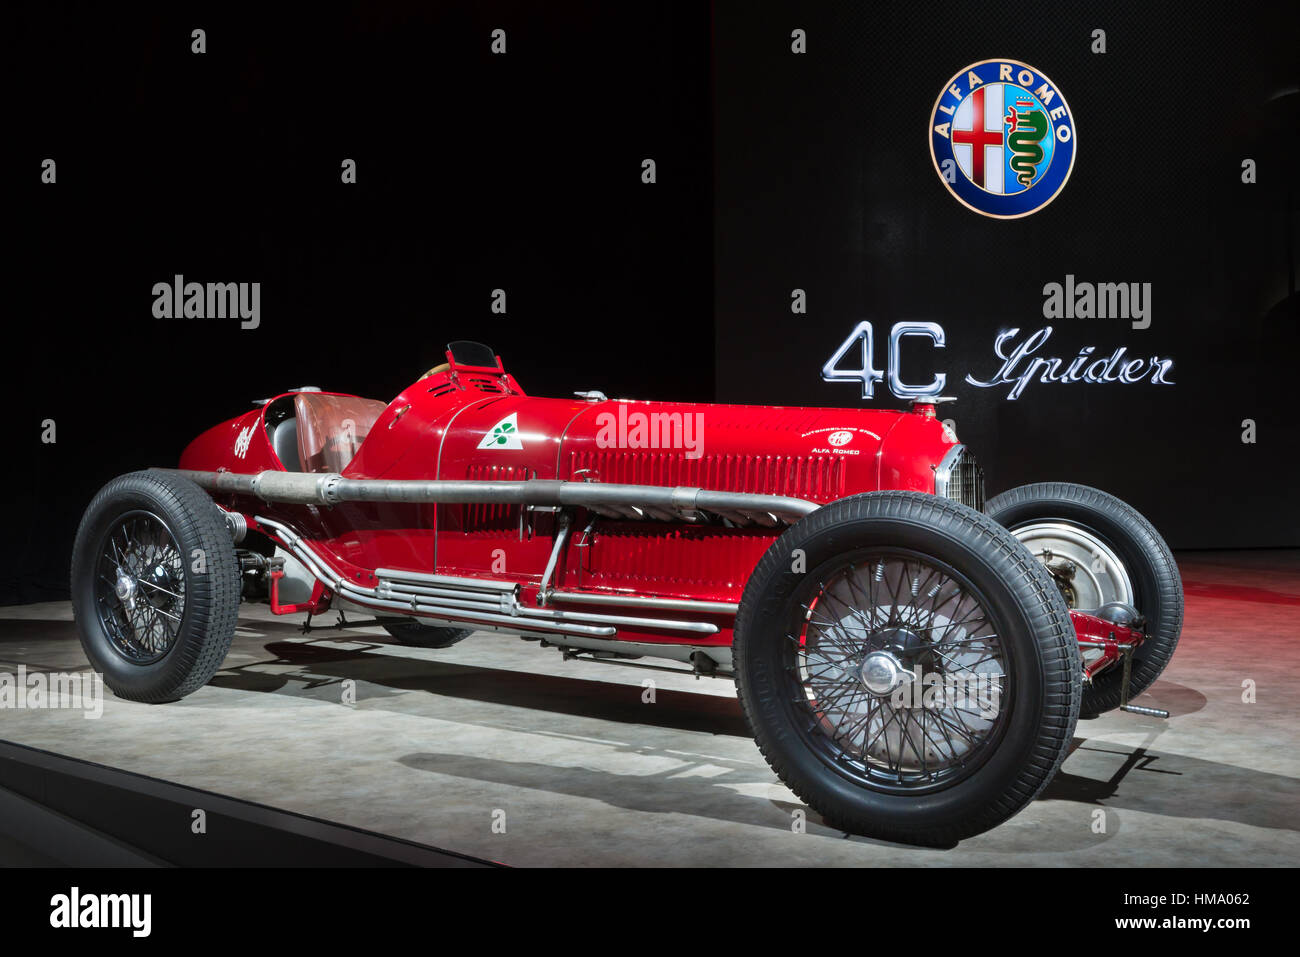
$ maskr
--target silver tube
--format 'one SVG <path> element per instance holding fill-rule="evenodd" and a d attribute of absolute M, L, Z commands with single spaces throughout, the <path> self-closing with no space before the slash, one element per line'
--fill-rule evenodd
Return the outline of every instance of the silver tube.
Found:
<path fill-rule="evenodd" d="M 525 608 L 520 609 L 519 615 L 528 619 L 541 618 L 559 623 L 571 621 L 590 623 L 604 623 L 631 628 L 640 628 L 685 631 L 700 634 L 715 634 L 720 630 L 717 626 L 709 623 L 610 615 L 591 612 L 571 612 L 543 609 Z"/>
<path fill-rule="evenodd" d="M 520 617 L 503 613 L 460 609 L 428 600 L 424 603 L 415 595 L 408 601 L 395 601 L 378 597 L 374 590 L 358 586 L 329 572 L 300 538 L 290 528 L 259 515 L 256 520 L 259 524 L 275 529 L 295 556 L 307 566 L 310 572 L 343 598 L 366 606 L 392 610 L 464 624 L 485 624 L 495 626 L 506 626 L 509 631 L 539 631 L 561 635 L 578 634 L 600 637 L 616 635 L 616 628 L 611 625 L 590 625 Z"/>
<path fill-rule="evenodd" d="M 492 606 L 493 595 L 486 591 L 467 591 L 457 597 L 448 597 L 452 590 L 399 582 L 382 576 L 379 585 L 373 589 L 355 584 L 332 573 L 299 536 L 283 524 L 258 516 L 256 522 L 275 530 L 289 549 L 312 573 L 342 598 L 359 604 L 469 624 L 488 624 L 516 631 L 539 631 L 563 635 L 611 636 L 617 633 L 617 626 L 684 631 L 701 634 L 715 634 L 719 629 L 715 624 L 530 608 L 515 606 L 507 610 L 499 603 L 513 601 L 514 584 L 405 572 L 395 573 L 432 581 L 465 581 L 481 589 L 495 590 L 498 604 Z"/>
<path fill-rule="evenodd" d="M 509 592 L 517 590 L 518 585 L 514 583 L 426 573 L 413 571 L 381 568 L 375 570 L 376 577 L 390 580 L 395 583 L 408 582 L 462 589 L 481 590 L 495 592 Z"/>
<path fill-rule="evenodd" d="M 439 604 L 424 604 L 417 600 L 410 604 L 392 602 L 367 595 L 357 595 L 349 589 L 344 591 L 348 599 L 360 603 L 371 603 L 384 602 L 388 607 L 403 608 L 410 612 L 433 615 L 470 624 L 483 623 L 508 626 L 510 630 L 541 631 L 563 634 L 573 633 L 597 636 L 610 636 L 616 634 L 616 628 L 611 624 L 600 625 L 584 623 L 571 623 L 543 618 L 524 617 L 500 613 L 491 613 L 458 609 Z"/>
<path fill-rule="evenodd" d="M 367 606 L 393 610 L 455 624 L 468 625 L 490 625 L 497 629 L 512 632 L 541 632 L 565 636 L 572 634 L 600 637 L 616 635 L 616 628 L 612 626 L 598 626 L 555 622 L 544 619 L 523 618 L 499 614 L 473 613 L 432 605 L 415 605 L 375 598 L 369 594 L 357 593 L 351 589 L 341 591 L 346 600 Z"/>
<path fill-rule="evenodd" d="M 481 593 L 472 596 L 464 594 L 448 594 L 444 590 L 427 588 L 419 586 L 394 587 L 382 581 L 373 591 L 365 590 L 365 593 L 384 600 L 412 603 L 423 601 L 449 608 L 465 609 L 476 612 L 499 613 L 503 611 L 499 600 L 493 601 L 491 596 Z"/>
<path fill-rule="evenodd" d="M 735 615 L 738 610 L 738 604 L 726 602 L 698 601 L 683 599 L 671 599 L 610 594 L 593 594 L 555 591 L 550 594 L 551 600 L 557 603 L 568 603 L 630 607 L 639 607 L 686 611 L 702 614 L 718 614 Z"/>
<path fill-rule="evenodd" d="M 715 661 L 724 675 L 733 669 L 732 647 L 724 645 L 654 644 L 617 639 L 607 640 L 582 637 L 571 640 L 551 641 L 556 645 L 575 649 L 612 652 L 625 655 L 662 658 L 690 663 L 694 654 L 701 653 Z"/>
<path fill-rule="evenodd" d="M 417 595 L 426 597 L 455 599 L 471 602 L 484 607 L 500 608 L 502 599 L 509 593 L 497 593 L 462 591 L 453 589 L 433 587 L 381 579 L 374 591 L 377 596 L 382 597 L 389 595 L 406 598 Z"/>
<path fill-rule="evenodd" d="M 345 479 L 337 475 L 329 475 L 321 485 L 318 501 L 328 505 L 344 501 L 375 502 L 500 504 L 543 505 L 556 504 L 555 495 L 557 488 L 567 483 L 551 480 L 534 480 L 515 482 L 460 480 L 385 480 Z"/>
<path fill-rule="evenodd" d="M 551 578 L 555 570 L 560 555 L 568 538 L 570 530 L 570 520 L 567 513 L 561 513 L 558 518 L 558 530 L 555 538 L 555 542 L 550 554 L 539 586 L 538 595 L 539 604 L 544 604 L 549 591 Z"/>
<path fill-rule="evenodd" d="M 580 506 L 602 513 L 636 508 L 656 516 L 703 510 L 722 513 L 761 513 L 792 522 L 818 509 L 818 504 L 794 497 L 708 490 L 696 488 L 546 480 L 511 482 L 459 480 L 388 480 L 346 479 L 336 473 L 322 474 L 266 471 L 253 475 L 185 470 L 158 470 L 186 477 L 207 490 L 258 496 L 266 501 L 296 504 L 334 504 L 347 501 L 376 502 L 502 504 Z"/>
<path fill-rule="evenodd" d="M 1140 714 L 1142 715 L 1166 719 L 1170 717 L 1170 712 L 1166 710 L 1133 705 L 1123 705 L 1120 710 L 1127 712 Z"/>

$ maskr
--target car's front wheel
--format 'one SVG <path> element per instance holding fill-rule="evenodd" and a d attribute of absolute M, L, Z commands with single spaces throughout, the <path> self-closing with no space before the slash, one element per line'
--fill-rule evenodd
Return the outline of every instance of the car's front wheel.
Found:
<path fill-rule="evenodd" d="M 1070 607 L 1089 612 L 1116 602 L 1134 607 L 1144 619 L 1146 638 L 1133 656 L 1129 698 L 1136 697 L 1153 683 L 1171 659 L 1180 636 L 1184 612 L 1184 598 L 1180 574 L 1171 551 L 1156 529 L 1136 510 L 1114 496 L 1091 487 L 1070 483 L 1050 482 L 1022 486 L 1000 494 L 987 503 L 986 513 L 1012 532 L 1050 570 Z M 1121 705 L 1123 669 L 1112 665 L 1085 687 L 1081 714 L 1092 718 Z"/>
<path fill-rule="evenodd" d="M 232 539 L 220 510 L 203 490 L 186 479 L 151 471 L 126 474 L 106 484 L 87 507 L 75 539 L 71 571 L 72 605 L 83 648 L 91 664 L 118 697 L 154 704 L 176 700 L 205 685 L 223 662 L 236 627 L 240 597 L 240 576 Z"/>
<path fill-rule="evenodd" d="M 737 617 L 734 653 L 739 701 L 765 757 L 786 784 L 833 827 L 886 840 L 943 845 L 991 828 L 1017 812 L 1049 782 L 1068 752 L 1079 709 L 1081 679 L 1074 633 L 1066 605 L 1046 572 L 1006 530 L 976 511 L 932 495 L 883 491 L 831 503 L 791 527 L 767 550 L 746 587 Z"/>

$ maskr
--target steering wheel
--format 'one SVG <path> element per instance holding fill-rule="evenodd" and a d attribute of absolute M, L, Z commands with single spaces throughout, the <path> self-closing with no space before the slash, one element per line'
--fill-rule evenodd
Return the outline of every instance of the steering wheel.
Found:
<path fill-rule="evenodd" d="M 444 362 L 430 369 L 419 378 L 422 379 L 442 372 L 446 372 L 450 370 L 450 363 Z"/>

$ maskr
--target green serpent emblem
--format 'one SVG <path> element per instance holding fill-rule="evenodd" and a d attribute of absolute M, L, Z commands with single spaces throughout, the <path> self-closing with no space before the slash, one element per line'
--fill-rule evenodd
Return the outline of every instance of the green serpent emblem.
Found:
<path fill-rule="evenodd" d="M 1037 172 L 1036 168 L 1045 155 L 1040 143 L 1048 131 L 1048 119 L 1042 110 L 1017 111 L 1013 106 L 1006 119 L 1012 126 L 1007 138 L 1007 144 L 1014 153 L 1009 163 L 1021 186 L 1029 186 Z"/>

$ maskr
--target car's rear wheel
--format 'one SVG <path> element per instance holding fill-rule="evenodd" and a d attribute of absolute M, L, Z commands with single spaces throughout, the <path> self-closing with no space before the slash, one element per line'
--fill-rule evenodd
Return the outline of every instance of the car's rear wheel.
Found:
<path fill-rule="evenodd" d="M 1087 612 L 1116 601 L 1131 606 L 1144 618 L 1146 639 L 1133 655 L 1129 697 L 1135 697 L 1147 689 L 1163 671 L 1176 649 L 1183 621 L 1184 599 L 1180 575 L 1171 550 L 1156 530 L 1138 511 L 1112 495 L 1084 485 L 1052 482 L 1022 486 L 996 496 L 986 504 L 986 513 L 1010 530 L 1051 571 L 1069 606 Z M 1122 699 L 1122 668 L 1113 665 L 1084 687 L 1081 716 L 1094 717 L 1119 706 Z"/>
<path fill-rule="evenodd" d="M 449 647 L 463 640 L 473 633 L 471 629 L 426 625 L 410 618 L 383 622 L 383 626 L 388 633 L 400 643 L 408 646 L 439 649 Z"/>
<path fill-rule="evenodd" d="M 144 470 L 122 476 L 105 485 L 86 509 L 74 543 L 71 573 L 72 605 L 82 644 L 89 661 L 115 695 L 129 700 L 157 703 L 176 700 L 203 686 L 222 664 L 234 634 L 240 599 L 240 576 L 231 536 L 220 511 L 207 494 L 187 479 Z"/>
<path fill-rule="evenodd" d="M 746 587 L 737 617 L 734 653 L 739 701 L 764 755 L 783 781 L 831 826 L 883 839 L 923 844 L 949 844 L 997 825 L 1031 801 L 1053 776 L 1068 752 L 1078 712 L 1081 680 L 1074 634 L 1066 606 L 1047 573 L 1005 529 L 970 508 L 930 495 L 902 491 L 858 495 L 824 507 L 788 529 L 764 555 Z"/>

